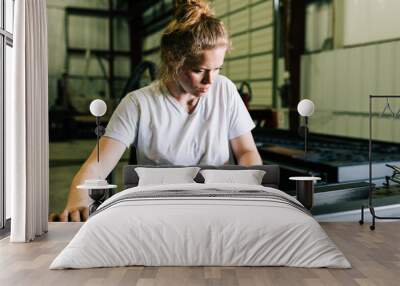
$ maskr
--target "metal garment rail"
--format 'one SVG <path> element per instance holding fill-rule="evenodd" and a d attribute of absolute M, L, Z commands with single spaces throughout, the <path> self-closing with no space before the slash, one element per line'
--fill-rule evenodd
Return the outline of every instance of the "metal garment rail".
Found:
<path fill-rule="evenodd" d="M 372 224 L 370 227 L 371 231 L 375 229 L 375 219 L 383 219 L 381 220 L 389 219 L 400 219 L 400 217 L 384 217 L 376 215 L 372 199 L 373 193 L 375 186 L 372 185 L 372 127 L 372 103 L 374 99 L 387 99 L 387 104 L 384 109 L 382 113 L 383 114 L 387 108 L 389 103 L 389 98 L 400 98 L 400 95 L 370 95 L 369 98 L 369 183 L 368 206 L 361 205 L 361 218 L 359 222 L 362 225 L 364 222 L 364 207 L 368 207 L 372 216 Z M 389 110 L 391 111 L 394 118 L 398 117 L 399 112 L 395 115 L 389 105 Z"/>

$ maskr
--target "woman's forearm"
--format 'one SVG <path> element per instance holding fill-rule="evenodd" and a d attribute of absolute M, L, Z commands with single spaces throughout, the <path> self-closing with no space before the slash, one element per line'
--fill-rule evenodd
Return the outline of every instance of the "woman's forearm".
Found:
<path fill-rule="evenodd" d="M 72 206 L 85 204 L 89 202 L 87 190 L 78 190 L 77 187 L 79 184 L 83 184 L 85 180 L 90 179 L 105 179 L 115 166 L 119 160 L 125 150 L 125 146 L 118 142 L 114 140 L 110 139 L 106 137 L 102 137 L 100 143 L 100 162 L 97 162 L 97 150 L 95 147 L 94 149 L 88 158 L 74 177 L 71 184 L 68 199 L 67 206 Z"/>
<path fill-rule="evenodd" d="M 258 152 L 259 151 L 249 151 L 244 153 L 239 157 L 238 164 L 243 166 L 258 165 L 262 165 L 262 160 Z"/>
<path fill-rule="evenodd" d="M 91 161 L 86 161 L 85 163 L 74 177 L 71 183 L 68 198 L 67 205 L 87 205 L 89 202 L 88 194 L 87 190 L 82 189 L 78 190 L 77 186 L 84 183 L 85 180 L 90 179 L 105 179 L 100 174 L 101 172 L 95 162 Z"/>

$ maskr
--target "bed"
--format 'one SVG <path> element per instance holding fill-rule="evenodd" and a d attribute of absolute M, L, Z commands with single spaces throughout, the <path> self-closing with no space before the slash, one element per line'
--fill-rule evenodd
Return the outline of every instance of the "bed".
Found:
<path fill-rule="evenodd" d="M 256 169 L 265 171 L 260 185 L 229 183 L 206 183 L 199 172 L 192 183 L 149 185 L 138 185 L 139 179 L 136 171 L 138 166 L 125 166 L 124 171 L 124 182 L 125 190 L 106 200 L 81 228 L 72 240 L 50 265 L 50 269 L 112 267 L 136 265 L 153 266 L 275 266 L 349 268 L 352 266 L 308 211 L 293 197 L 279 190 L 279 166 L 271 166 L 246 167 L 234 166 L 198 166 L 203 170 L 213 169 L 240 170 Z"/>

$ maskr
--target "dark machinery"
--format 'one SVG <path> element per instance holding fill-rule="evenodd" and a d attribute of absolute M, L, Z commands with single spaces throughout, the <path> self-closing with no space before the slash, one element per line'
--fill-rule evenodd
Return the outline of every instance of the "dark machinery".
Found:
<path fill-rule="evenodd" d="M 156 67 L 155 63 L 154 63 L 150 61 L 143 61 L 137 66 L 136 67 L 132 74 L 132 75 L 126 84 L 121 95 L 119 99 L 119 101 L 127 94 L 132 91 L 138 89 L 142 86 L 141 82 L 144 74 L 148 69 L 150 81 L 152 81 L 156 79 L 157 68 Z"/>
<path fill-rule="evenodd" d="M 251 85 L 246 81 L 242 81 L 239 86 L 238 91 L 247 109 L 249 109 L 249 105 L 251 100 L 252 100 L 252 92 Z M 246 87 L 247 91 L 245 89 Z"/>
<path fill-rule="evenodd" d="M 394 182 L 398 184 L 400 184 L 400 166 L 391 165 L 389 164 L 385 164 L 385 165 L 393 170 L 393 172 L 391 176 L 385 176 L 386 183 L 383 184 L 387 187 L 391 186 L 390 185 L 390 181 Z"/>
<path fill-rule="evenodd" d="M 273 109 L 269 108 L 265 109 L 250 109 L 250 103 L 253 97 L 252 87 L 250 83 L 246 81 L 242 81 L 239 85 L 238 92 L 242 99 L 251 116 L 257 127 L 276 128 L 277 126 L 277 117 L 276 113 Z"/>
<path fill-rule="evenodd" d="M 286 178 L 292 176 L 314 175 L 322 178 L 322 182 L 330 184 L 333 183 L 342 183 L 352 181 L 365 181 L 369 178 L 366 171 L 368 166 L 368 140 L 343 137 L 311 133 L 309 136 L 309 149 L 306 159 L 304 156 L 304 140 L 296 133 L 292 133 L 286 130 L 259 128 L 253 129 L 253 135 L 257 146 L 264 163 L 280 164 L 282 175 Z M 400 162 L 400 144 L 379 141 L 375 143 L 373 147 L 374 158 L 373 163 L 374 168 L 385 169 L 384 162 Z M 295 186 L 288 182 L 287 189 L 294 189 Z"/>

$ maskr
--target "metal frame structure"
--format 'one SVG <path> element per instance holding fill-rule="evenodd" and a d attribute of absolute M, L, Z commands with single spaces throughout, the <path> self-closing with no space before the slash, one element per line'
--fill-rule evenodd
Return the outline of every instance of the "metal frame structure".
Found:
<path fill-rule="evenodd" d="M 385 176 L 386 183 L 383 184 L 388 187 L 390 186 L 390 181 L 392 181 L 398 184 L 400 184 L 400 168 L 396 166 L 388 164 L 385 164 L 385 165 L 393 170 L 393 172 L 391 176 Z"/>
<path fill-rule="evenodd" d="M 107 50 L 95 49 L 91 50 L 91 51 L 101 63 L 101 59 L 106 59 L 109 63 L 108 74 L 104 76 L 108 80 L 109 93 L 111 98 L 115 98 L 114 86 L 116 78 L 114 74 L 114 61 L 116 56 L 120 56 L 131 57 L 131 51 L 118 51 L 114 49 L 114 19 L 123 17 L 124 18 L 130 20 L 131 16 L 129 12 L 114 9 L 113 0 L 108 0 L 108 9 L 98 9 L 71 7 L 66 7 L 65 21 L 67 52 L 66 62 L 65 63 L 67 72 L 69 71 L 68 60 L 68 56 L 73 55 L 83 55 L 86 53 L 86 49 L 77 48 L 69 46 L 69 16 L 73 15 L 85 17 L 106 18 L 108 19 L 109 36 L 109 46 Z"/>
<path fill-rule="evenodd" d="M 273 30 L 274 38 L 273 53 L 273 81 L 272 79 L 273 85 L 273 108 L 277 108 L 278 86 L 278 75 L 277 77 L 279 70 L 279 60 L 281 48 L 281 33 L 282 33 L 281 29 L 282 29 L 281 25 L 280 4 L 280 0 L 273 0 L 273 8 L 274 12 L 273 23 L 274 23 Z"/>
<path fill-rule="evenodd" d="M 109 64 L 108 72 L 105 78 L 108 82 L 110 98 L 116 99 L 119 95 L 114 91 L 115 82 L 119 80 L 128 80 L 114 75 L 114 61 L 116 57 L 125 57 L 131 61 L 131 72 L 142 60 L 142 55 L 152 51 L 142 51 L 142 43 L 143 39 L 149 31 L 159 24 L 160 21 L 165 23 L 165 19 L 173 14 L 171 8 L 162 15 L 158 15 L 147 24 L 144 23 L 142 15 L 145 10 L 159 2 L 159 0 L 150 0 L 128 1 L 126 10 L 118 8 L 120 2 L 113 0 L 108 0 L 108 9 L 99 9 L 75 7 L 67 7 L 65 19 L 66 39 L 67 46 L 65 66 L 68 73 L 68 56 L 73 55 L 84 55 L 87 51 L 81 48 L 77 48 L 69 46 L 69 32 L 68 30 L 69 16 L 74 15 L 85 17 L 107 18 L 109 31 L 109 45 L 108 49 L 91 49 L 90 52 L 97 57 L 99 63 L 104 58 Z M 129 24 L 130 44 L 130 51 L 116 50 L 114 43 L 114 20 L 118 18 L 122 18 L 127 20 Z M 115 8 L 115 2 L 117 7 Z"/>
<path fill-rule="evenodd" d="M 388 100 L 391 98 L 400 98 L 400 95 L 370 95 L 369 98 L 369 185 L 368 204 L 367 206 L 361 205 L 361 218 L 359 222 L 362 225 L 364 222 L 364 209 L 365 207 L 369 208 L 370 212 L 372 216 L 372 224 L 370 227 L 371 230 L 375 230 L 375 223 L 376 219 L 383 219 L 381 220 L 390 219 L 400 219 L 400 217 L 384 217 L 376 215 L 374 206 L 373 205 L 373 192 L 376 186 L 372 184 L 372 145 L 373 141 L 372 136 L 372 104 L 374 99 L 384 99 Z"/>
<path fill-rule="evenodd" d="M 280 27 L 282 39 L 281 46 L 282 44 L 283 54 L 285 61 L 285 69 L 290 73 L 291 92 L 288 103 L 289 111 L 289 129 L 292 133 L 296 133 L 298 129 L 300 121 L 297 111 L 297 105 L 300 100 L 301 66 L 301 57 L 304 53 L 305 41 L 305 28 L 306 0 L 279 0 L 282 6 L 280 11 L 281 15 Z"/>

